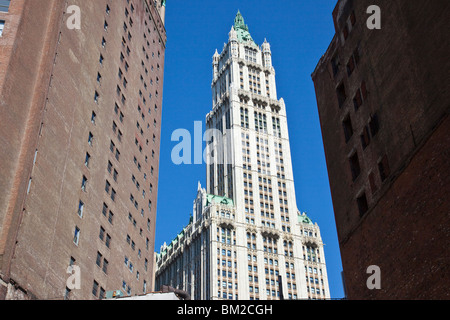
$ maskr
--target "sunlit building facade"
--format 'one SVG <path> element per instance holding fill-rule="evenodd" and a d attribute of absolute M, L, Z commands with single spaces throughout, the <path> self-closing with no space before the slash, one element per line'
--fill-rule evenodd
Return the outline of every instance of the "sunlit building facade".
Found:
<path fill-rule="evenodd" d="M 330 298 L 323 246 L 319 228 L 308 216 L 297 209 L 285 105 L 284 100 L 278 98 L 270 44 L 266 41 L 259 47 L 252 38 L 241 14 L 238 12 L 227 43 L 220 54 L 216 51 L 213 57 L 213 108 L 206 118 L 206 127 L 212 133 L 207 140 L 207 168 L 206 189 L 199 186 L 190 223 L 173 241 L 163 246 L 157 257 L 156 286 L 169 285 L 187 291 L 195 299 L 266 300 L 291 299 L 326 299 Z"/>

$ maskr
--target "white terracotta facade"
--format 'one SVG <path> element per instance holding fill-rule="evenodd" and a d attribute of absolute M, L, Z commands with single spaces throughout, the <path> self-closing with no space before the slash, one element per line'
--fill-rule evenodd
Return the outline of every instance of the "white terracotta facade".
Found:
<path fill-rule="evenodd" d="M 214 157 L 207 165 L 207 189 L 199 187 L 190 224 L 168 245 L 163 246 L 157 258 L 156 286 L 169 285 L 185 290 L 195 299 L 269 300 L 282 299 L 329 299 L 330 295 L 322 240 L 319 227 L 297 209 L 292 167 L 286 111 L 284 100 L 278 98 L 270 45 L 266 40 L 259 48 L 251 38 L 239 12 L 221 54 L 216 51 L 213 57 L 213 80 L 212 84 L 213 108 L 206 118 L 206 129 L 217 129 L 220 134 L 207 142 L 209 154 Z"/>

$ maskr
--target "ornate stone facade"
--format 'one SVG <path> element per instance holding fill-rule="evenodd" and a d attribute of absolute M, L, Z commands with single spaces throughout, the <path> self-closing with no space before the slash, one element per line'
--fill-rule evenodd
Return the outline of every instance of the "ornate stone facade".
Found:
<path fill-rule="evenodd" d="M 260 47 L 255 44 L 241 14 L 239 12 L 229 35 L 229 40 L 220 54 L 216 51 L 213 57 L 213 108 L 206 118 L 207 129 L 214 129 L 216 134 L 207 142 L 207 152 L 210 156 L 207 162 L 207 189 L 199 188 L 191 222 L 175 240 L 162 248 L 157 260 L 156 288 L 165 284 L 188 291 L 194 299 L 242 299 L 246 300 L 291 299 L 325 299 L 330 297 L 323 247 L 319 227 L 297 209 L 291 159 L 286 110 L 283 99 L 278 99 L 270 45 L 266 40 Z"/>

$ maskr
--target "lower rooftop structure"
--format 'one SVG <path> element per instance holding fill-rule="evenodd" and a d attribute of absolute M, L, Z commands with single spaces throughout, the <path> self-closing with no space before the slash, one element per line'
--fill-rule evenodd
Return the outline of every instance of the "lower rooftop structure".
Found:
<path fill-rule="evenodd" d="M 268 300 L 291 299 L 330 299 L 323 246 L 319 227 L 304 213 L 297 213 L 296 227 L 300 233 L 297 237 L 269 227 L 254 227 L 236 220 L 236 210 L 232 199 L 211 195 L 199 186 L 197 197 L 194 202 L 194 213 L 188 225 L 169 243 L 162 246 L 156 258 L 156 272 L 155 289 L 159 290 L 166 285 L 185 291 L 195 300 Z"/>

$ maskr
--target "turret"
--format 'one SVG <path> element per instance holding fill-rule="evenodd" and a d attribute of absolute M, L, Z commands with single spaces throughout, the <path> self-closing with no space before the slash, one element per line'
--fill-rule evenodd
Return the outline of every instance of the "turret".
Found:
<path fill-rule="evenodd" d="M 216 80 L 218 76 L 219 70 L 219 66 L 220 54 L 219 56 L 218 52 L 216 48 L 215 54 L 213 56 L 213 79 Z"/>
<path fill-rule="evenodd" d="M 233 25 L 229 34 L 229 39 L 231 56 L 234 57 L 238 57 L 238 40 L 237 33 L 234 28 L 234 26 Z"/>
<path fill-rule="evenodd" d="M 272 58 L 270 46 L 270 45 L 265 38 L 263 45 L 262 43 L 262 53 L 264 66 L 269 68 L 272 67 Z"/>

